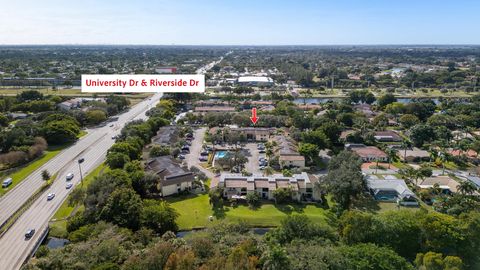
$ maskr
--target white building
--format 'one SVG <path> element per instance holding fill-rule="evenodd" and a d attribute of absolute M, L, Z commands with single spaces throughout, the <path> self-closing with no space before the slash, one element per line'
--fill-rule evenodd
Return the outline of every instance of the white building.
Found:
<path fill-rule="evenodd" d="M 219 180 L 218 187 L 224 188 L 224 196 L 229 199 L 235 196 L 245 196 L 249 193 L 255 192 L 259 194 L 262 199 L 274 200 L 274 191 L 280 188 L 292 188 L 292 200 L 299 201 L 317 201 L 321 199 L 319 192 L 314 192 L 314 185 L 318 180 L 317 178 L 304 172 L 300 174 L 295 174 L 291 177 L 286 177 L 282 175 L 278 174 L 267 176 L 256 175 L 250 176 L 244 176 L 240 174 L 222 174 Z"/>
<path fill-rule="evenodd" d="M 274 83 L 272 78 L 264 76 L 242 76 L 244 77 L 239 77 L 237 80 L 237 84 L 243 86 L 272 86 Z"/>

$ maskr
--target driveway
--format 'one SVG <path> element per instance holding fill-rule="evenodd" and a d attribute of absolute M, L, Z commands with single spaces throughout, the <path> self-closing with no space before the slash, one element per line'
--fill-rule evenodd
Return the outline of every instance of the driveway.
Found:
<path fill-rule="evenodd" d="M 202 127 L 197 129 L 194 132 L 194 139 L 190 147 L 190 153 L 185 156 L 185 161 L 189 168 L 193 166 L 197 167 L 199 170 L 205 173 L 207 177 L 211 179 L 211 187 L 217 184 L 218 181 L 212 172 L 204 168 L 200 165 L 199 157 L 201 152 L 205 134 L 206 128 Z"/>

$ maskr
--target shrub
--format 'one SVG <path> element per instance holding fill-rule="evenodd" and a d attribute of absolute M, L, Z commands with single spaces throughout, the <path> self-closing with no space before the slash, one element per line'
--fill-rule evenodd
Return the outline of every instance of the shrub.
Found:
<path fill-rule="evenodd" d="M 250 207 L 251 208 L 256 208 L 260 206 L 260 201 L 261 199 L 259 194 L 255 192 L 251 192 L 253 193 L 248 193 L 246 196 L 246 200 Z"/>

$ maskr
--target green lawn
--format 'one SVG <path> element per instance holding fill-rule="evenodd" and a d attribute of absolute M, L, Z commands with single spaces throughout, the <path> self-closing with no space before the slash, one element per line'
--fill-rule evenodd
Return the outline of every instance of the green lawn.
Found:
<path fill-rule="evenodd" d="M 67 232 L 66 227 L 67 224 L 66 219 L 71 215 L 75 208 L 78 208 L 78 211 L 83 211 L 83 205 L 77 206 L 69 206 L 67 198 L 62 204 L 53 217 L 49 225 L 51 230 L 49 235 L 62 238 L 66 237 Z M 93 179 L 101 173 L 105 172 L 109 168 L 103 163 L 95 169 L 90 173 L 83 179 L 83 186 L 80 184 L 75 187 L 75 189 L 80 189 L 82 188 L 86 189 Z"/>
<path fill-rule="evenodd" d="M 242 221 L 253 227 L 273 227 L 279 225 L 281 220 L 289 215 L 296 214 L 304 214 L 315 222 L 325 222 L 327 219 L 327 210 L 314 205 L 302 205 L 298 204 L 284 205 L 277 206 L 271 203 L 263 203 L 259 209 L 253 210 L 245 205 L 239 205 L 235 207 L 226 207 L 222 210 L 214 212 L 209 203 L 209 196 L 206 194 L 169 198 L 168 200 L 180 215 L 177 220 L 180 230 L 186 230 L 194 228 L 199 228 L 208 226 L 211 222 L 208 216 L 214 216 L 215 220 Z"/>
<path fill-rule="evenodd" d="M 9 188 L 5 188 L 0 189 L 0 196 L 4 195 L 8 191 L 12 189 L 29 175 L 50 160 L 62 151 L 65 148 L 61 148 L 53 149 L 45 152 L 45 154 L 40 158 L 39 158 L 25 166 L 20 168 L 13 173 L 12 174 L 4 175 L 3 178 L 10 177 L 14 180 L 12 184 Z"/>

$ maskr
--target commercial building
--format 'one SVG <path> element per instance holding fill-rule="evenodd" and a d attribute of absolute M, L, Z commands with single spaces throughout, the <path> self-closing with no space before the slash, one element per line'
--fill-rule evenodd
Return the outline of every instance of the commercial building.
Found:
<path fill-rule="evenodd" d="M 158 74 L 169 74 L 176 73 L 177 69 L 177 67 L 159 67 L 155 69 L 155 72 Z"/>
<path fill-rule="evenodd" d="M 239 77 L 237 80 L 237 84 L 241 86 L 273 86 L 274 83 L 272 78 L 264 76 L 242 76 L 244 77 Z"/>

